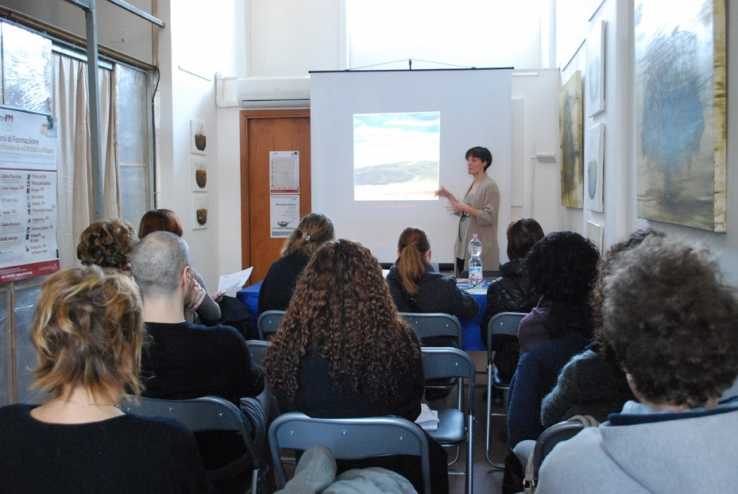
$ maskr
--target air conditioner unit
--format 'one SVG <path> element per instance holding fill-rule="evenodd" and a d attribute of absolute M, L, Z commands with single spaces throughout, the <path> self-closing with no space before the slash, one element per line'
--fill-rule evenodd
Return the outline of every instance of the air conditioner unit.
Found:
<path fill-rule="evenodd" d="M 256 109 L 309 108 L 310 104 L 310 79 L 308 75 L 303 77 L 256 77 L 238 78 L 237 83 L 237 97 L 241 107 Z"/>

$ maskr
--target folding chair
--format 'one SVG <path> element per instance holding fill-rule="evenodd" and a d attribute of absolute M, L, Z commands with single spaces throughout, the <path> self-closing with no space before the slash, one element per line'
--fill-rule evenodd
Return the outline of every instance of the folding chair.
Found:
<path fill-rule="evenodd" d="M 493 387 L 502 390 L 504 395 L 505 409 L 507 406 L 507 391 L 509 387 L 509 383 L 500 378 L 498 371 L 494 365 L 493 358 L 492 342 L 495 335 L 508 335 L 517 337 L 517 333 L 519 324 L 522 319 L 528 313 L 506 312 L 496 314 L 489 322 L 487 329 L 487 405 L 486 411 L 487 415 L 486 436 L 486 458 L 489 464 L 497 468 L 504 469 L 504 463 L 497 463 L 493 461 L 490 456 L 490 447 L 491 417 L 496 416 L 506 416 L 506 414 L 492 412 L 492 403 Z"/>
<path fill-rule="evenodd" d="M 474 411 L 474 387 L 476 372 L 475 364 L 467 353 L 459 349 L 447 347 L 422 347 L 423 367 L 426 379 L 433 379 L 451 377 L 459 379 L 459 396 L 463 395 L 463 380 L 467 380 L 468 390 L 465 407 L 461 401 L 457 408 L 446 408 L 438 410 L 439 425 L 437 430 L 427 430 L 428 434 L 444 447 L 458 447 L 455 459 L 450 464 L 455 463 L 459 457 L 461 443 L 467 442 L 466 474 L 467 478 L 466 493 L 473 494 L 473 433 Z"/>
<path fill-rule="evenodd" d="M 422 341 L 431 338 L 445 337 L 453 342 L 453 346 L 457 348 L 461 348 L 462 327 L 460 321 L 454 316 L 444 313 L 411 313 L 401 312 L 399 314 L 408 325 Z"/>
<path fill-rule="evenodd" d="M 430 464 L 427 438 L 421 428 L 405 419 L 397 417 L 388 417 L 325 419 L 311 418 L 304 414 L 296 412 L 291 412 L 279 416 L 269 427 L 269 442 L 276 470 L 279 476 L 280 489 L 287 483 L 287 475 L 280 454 L 280 449 L 306 450 L 315 445 L 323 445 L 329 448 L 337 459 L 358 459 L 392 455 L 411 455 L 420 456 L 423 482 L 423 493 L 430 494 Z"/>
<path fill-rule="evenodd" d="M 266 340 L 277 331 L 285 315 L 286 311 L 278 310 L 269 310 L 260 314 L 257 323 L 257 327 L 260 340 Z"/>
<path fill-rule="evenodd" d="M 260 368 L 263 369 L 263 360 L 266 355 L 267 350 L 269 342 L 262 340 L 247 340 L 247 345 L 249 349 L 252 361 Z"/>
<path fill-rule="evenodd" d="M 167 400 L 142 397 L 138 399 L 131 397 L 131 401 L 124 402 L 121 407 L 125 412 L 133 415 L 145 417 L 164 417 L 176 419 L 182 423 L 192 432 L 209 431 L 231 431 L 239 433 L 246 448 L 246 453 L 242 456 L 219 468 L 205 471 L 209 478 L 214 481 L 229 479 L 237 476 L 246 471 L 247 467 L 252 467 L 251 493 L 257 493 L 261 463 L 249 432 L 244 423 L 245 418 L 241 410 L 230 402 L 222 398 L 213 396 L 205 396 L 200 398 L 183 400 Z"/>

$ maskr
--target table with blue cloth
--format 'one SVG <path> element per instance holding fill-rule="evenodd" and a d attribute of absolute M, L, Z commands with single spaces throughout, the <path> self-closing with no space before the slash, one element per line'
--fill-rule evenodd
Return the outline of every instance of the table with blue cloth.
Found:
<path fill-rule="evenodd" d="M 479 310 L 477 316 L 472 319 L 461 319 L 462 329 L 462 348 L 467 351 L 486 351 L 486 347 L 482 342 L 480 335 L 480 324 L 483 318 L 486 305 L 486 294 L 488 283 L 486 279 L 482 286 L 466 290 L 475 298 L 479 305 Z M 262 283 L 261 281 L 237 292 L 237 298 L 248 307 L 250 315 L 251 324 L 255 329 L 258 319 L 258 301 L 259 291 Z"/>

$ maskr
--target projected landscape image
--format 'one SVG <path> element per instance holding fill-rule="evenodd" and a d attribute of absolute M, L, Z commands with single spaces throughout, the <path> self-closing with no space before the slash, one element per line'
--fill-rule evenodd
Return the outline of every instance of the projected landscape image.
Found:
<path fill-rule="evenodd" d="M 440 120 L 440 112 L 416 112 L 408 113 L 354 114 L 354 199 L 360 201 L 411 200 L 437 200 L 435 193 L 439 188 Z"/>

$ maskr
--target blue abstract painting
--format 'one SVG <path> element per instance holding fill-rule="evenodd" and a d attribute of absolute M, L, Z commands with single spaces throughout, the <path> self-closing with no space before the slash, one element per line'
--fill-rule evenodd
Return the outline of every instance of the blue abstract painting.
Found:
<path fill-rule="evenodd" d="M 635 65 L 638 207 L 638 217 L 720 232 L 726 229 L 726 161 L 725 36 L 725 6 L 723 0 L 684 0 L 676 9 L 673 2 L 665 0 L 635 0 Z"/>

